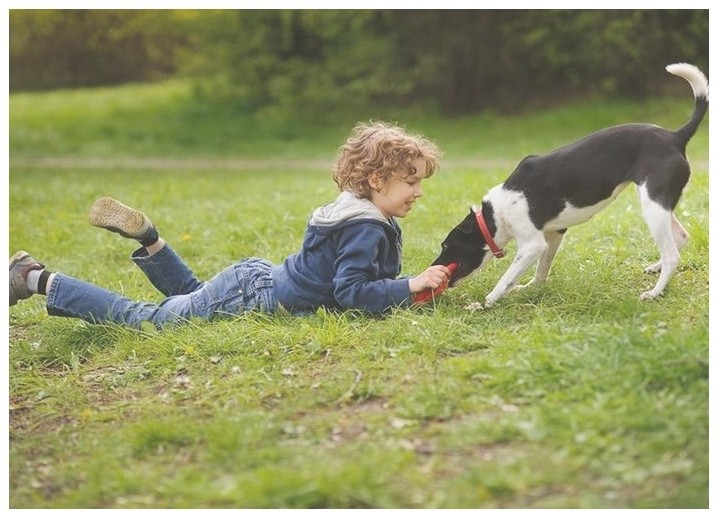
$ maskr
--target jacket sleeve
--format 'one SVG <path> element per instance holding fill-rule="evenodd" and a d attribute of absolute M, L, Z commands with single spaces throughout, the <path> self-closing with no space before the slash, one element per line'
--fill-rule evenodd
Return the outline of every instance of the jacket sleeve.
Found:
<path fill-rule="evenodd" d="M 392 307 L 410 305 L 409 278 L 395 279 L 399 261 L 398 254 L 392 254 L 390 247 L 396 247 L 381 227 L 373 224 L 351 226 L 337 235 L 337 256 L 335 265 L 336 275 L 333 281 L 334 297 L 342 309 L 358 308 L 371 313 L 381 313 Z M 394 264 L 381 264 L 390 261 Z"/>

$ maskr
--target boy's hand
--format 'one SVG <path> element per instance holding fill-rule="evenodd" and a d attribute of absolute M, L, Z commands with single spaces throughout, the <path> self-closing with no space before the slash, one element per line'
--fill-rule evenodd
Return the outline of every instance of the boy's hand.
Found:
<path fill-rule="evenodd" d="M 441 265 L 436 265 L 428 267 L 424 272 L 409 280 L 409 288 L 412 293 L 417 293 L 427 289 L 437 289 L 444 283 L 448 282 L 451 275 L 451 272 L 447 266 Z"/>
<path fill-rule="evenodd" d="M 411 279 L 409 283 L 409 287 L 411 292 L 416 294 L 413 300 L 416 304 L 431 300 L 439 295 L 448 287 L 448 283 L 457 266 L 454 262 L 448 266 L 438 265 L 431 266 L 421 274 Z"/>

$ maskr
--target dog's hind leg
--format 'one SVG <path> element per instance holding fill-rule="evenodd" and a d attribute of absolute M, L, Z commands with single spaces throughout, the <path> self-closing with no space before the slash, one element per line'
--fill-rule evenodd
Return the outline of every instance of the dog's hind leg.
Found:
<path fill-rule="evenodd" d="M 660 261 L 651 267 L 656 271 L 660 271 L 660 275 L 653 289 L 641 294 L 641 299 L 648 299 L 657 297 L 662 294 L 678 265 L 680 257 L 678 244 L 683 245 L 687 240 L 687 234 L 683 228 L 674 216 L 671 210 L 664 207 L 650 198 L 644 185 L 638 188 L 644 218 L 660 253 Z M 678 242 L 675 237 L 676 232 L 678 236 Z"/>
<path fill-rule="evenodd" d="M 671 229 L 673 238 L 678 250 L 681 250 L 685 245 L 689 239 L 689 234 L 677 219 L 672 212 Z M 645 268 L 645 273 L 657 273 L 661 271 L 662 263 L 663 262 L 659 261 L 654 264 Z"/>

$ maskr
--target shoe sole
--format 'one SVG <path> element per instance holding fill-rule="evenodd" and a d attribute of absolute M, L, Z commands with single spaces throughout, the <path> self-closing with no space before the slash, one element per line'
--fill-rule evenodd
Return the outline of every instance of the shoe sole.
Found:
<path fill-rule="evenodd" d="M 15 265 L 19 262 L 28 257 L 30 257 L 30 253 L 20 250 L 11 256 L 9 266 L 9 270 L 12 270 Z"/>
<path fill-rule="evenodd" d="M 90 209 L 88 220 L 91 225 L 119 233 L 128 237 L 136 239 L 141 238 L 152 225 L 142 212 L 127 206 L 112 198 L 104 197 L 97 200 Z"/>

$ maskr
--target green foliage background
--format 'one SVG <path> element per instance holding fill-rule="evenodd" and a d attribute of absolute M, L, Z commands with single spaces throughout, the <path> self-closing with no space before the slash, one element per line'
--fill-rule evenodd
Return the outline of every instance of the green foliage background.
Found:
<path fill-rule="evenodd" d="M 15 91 L 136 82 L 181 75 L 195 79 L 198 93 L 240 100 L 245 108 L 274 106 L 280 109 L 313 111 L 360 105 L 405 106 L 411 105 L 436 106 L 445 114 L 476 112 L 491 107 L 514 111 L 589 94 L 641 97 L 664 90 L 663 66 L 674 61 L 690 61 L 708 73 L 708 10 L 52 10 L 13 10 L 10 14 L 10 88 Z"/>

